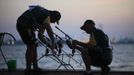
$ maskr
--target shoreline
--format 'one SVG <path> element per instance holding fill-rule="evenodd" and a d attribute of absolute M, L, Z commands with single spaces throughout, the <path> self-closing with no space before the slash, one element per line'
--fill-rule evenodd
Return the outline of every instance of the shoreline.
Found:
<path fill-rule="evenodd" d="M 40 75 L 84 75 L 82 74 L 86 71 L 82 70 L 78 70 L 72 71 L 74 70 L 67 70 L 69 71 L 65 70 L 57 70 L 59 71 L 53 70 L 49 70 L 45 69 L 47 70 L 42 70 L 42 71 L 37 73 Z M 24 75 L 25 72 L 24 69 L 18 69 L 14 71 L 9 71 L 6 69 L 0 69 L 0 75 Z M 109 75 L 134 75 L 134 71 L 110 71 Z M 97 71 L 95 70 L 93 71 L 94 75 L 100 75 L 100 71 Z M 35 72 L 33 71 L 30 72 L 33 74 L 35 74 Z"/>

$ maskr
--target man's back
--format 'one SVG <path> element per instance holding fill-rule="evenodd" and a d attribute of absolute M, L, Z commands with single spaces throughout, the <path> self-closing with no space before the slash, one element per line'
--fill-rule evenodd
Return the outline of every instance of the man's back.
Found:
<path fill-rule="evenodd" d="M 34 8 L 26 10 L 18 19 L 18 23 L 19 21 L 23 27 L 29 27 L 27 28 L 32 27 L 36 24 L 42 24 L 45 19 L 49 16 L 50 16 L 50 14 L 48 10 L 44 8 L 39 6 L 35 6 Z"/>
<path fill-rule="evenodd" d="M 112 51 L 109 47 L 109 40 L 107 35 L 101 30 L 95 28 L 93 31 L 94 37 L 96 41 L 96 45 L 94 49 L 91 51 L 93 52 L 92 55 L 92 64 L 95 66 L 105 65 L 109 65 L 111 63 L 112 59 Z"/>
<path fill-rule="evenodd" d="M 95 28 L 93 31 L 94 37 L 96 41 L 96 46 L 103 48 L 108 47 L 109 47 L 109 40 L 107 35 L 101 30 Z"/>

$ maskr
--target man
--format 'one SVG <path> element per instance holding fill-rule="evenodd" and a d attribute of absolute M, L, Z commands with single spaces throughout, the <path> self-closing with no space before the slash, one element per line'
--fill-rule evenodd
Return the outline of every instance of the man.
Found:
<path fill-rule="evenodd" d="M 91 65 L 99 67 L 101 67 L 102 73 L 101 71 L 101 75 L 108 75 L 108 73 L 110 69 L 108 66 L 111 62 L 112 60 L 112 52 L 110 48 L 109 47 L 109 43 L 107 35 L 102 31 L 98 29 L 95 27 L 95 23 L 91 20 L 86 20 L 84 24 L 81 28 L 81 30 L 83 30 L 88 34 L 90 34 L 90 41 L 88 43 L 84 43 L 76 40 L 71 41 L 73 42 L 73 46 L 74 48 L 79 50 L 80 52 L 81 50 L 83 60 L 85 64 L 86 68 L 87 71 L 86 71 L 84 75 L 92 75 L 93 73 L 91 71 Z"/>
<path fill-rule="evenodd" d="M 16 28 L 17 26 L 17 29 L 23 41 L 26 45 L 27 46 L 26 55 L 26 70 L 29 71 L 31 70 L 32 63 L 33 65 L 33 69 L 35 70 L 39 70 L 37 62 L 37 43 L 38 45 L 37 41 L 35 31 L 38 31 L 38 38 L 43 42 L 46 44 L 48 44 L 45 39 L 43 33 L 44 35 L 45 30 L 47 31 L 49 38 L 50 36 L 51 41 L 51 45 L 49 45 L 53 51 L 54 47 L 54 38 L 52 29 L 50 25 L 50 23 L 54 23 L 57 22 L 57 25 L 61 17 L 61 14 L 57 11 L 51 11 L 44 8 L 40 6 L 29 6 L 31 7 L 27 10 L 18 18 Z"/>

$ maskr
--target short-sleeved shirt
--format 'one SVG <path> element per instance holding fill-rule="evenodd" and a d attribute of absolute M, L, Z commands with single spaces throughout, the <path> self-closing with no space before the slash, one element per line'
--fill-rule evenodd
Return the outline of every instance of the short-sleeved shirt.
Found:
<path fill-rule="evenodd" d="M 42 26 L 40 27 L 40 25 L 46 25 L 47 24 L 45 23 L 50 24 L 50 14 L 48 10 L 39 6 L 35 6 L 35 7 L 26 11 L 18 18 L 16 26 L 19 33 L 22 39 L 25 44 L 32 44 L 36 42 L 36 36 L 34 32 L 36 32 L 34 31 L 38 29 L 41 30 L 38 28 L 44 27 Z M 41 37 L 43 35 L 43 31 L 44 30 L 40 31 Z"/>
<path fill-rule="evenodd" d="M 32 28 L 36 25 L 45 25 L 42 23 L 49 23 L 50 25 L 50 14 L 48 10 L 44 8 L 39 6 L 35 6 L 32 10 L 28 11 L 30 10 L 25 11 L 18 19 L 18 20 L 16 21 L 20 23 L 22 27 L 27 28 Z"/>
<path fill-rule="evenodd" d="M 101 30 L 94 28 L 93 32 L 92 33 L 96 42 L 96 46 L 100 47 L 101 48 L 109 47 L 109 42 L 105 40 L 105 39 L 107 35 Z"/>
<path fill-rule="evenodd" d="M 95 28 L 92 33 L 90 38 L 92 39 L 91 42 L 92 40 L 94 45 L 95 43 L 96 47 L 100 48 L 101 49 L 96 49 L 96 48 L 92 50 L 91 57 L 92 55 L 92 65 L 96 66 L 105 65 L 109 65 L 111 63 L 112 59 L 112 53 L 110 49 L 107 47 L 109 47 L 109 43 L 107 39 L 106 41 L 106 36 L 107 36 L 103 31 Z M 94 40 L 96 41 L 94 42 L 93 40 Z"/>

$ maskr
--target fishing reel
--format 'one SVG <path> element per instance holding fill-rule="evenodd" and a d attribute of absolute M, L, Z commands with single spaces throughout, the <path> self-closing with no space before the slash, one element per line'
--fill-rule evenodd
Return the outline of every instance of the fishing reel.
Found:
<path fill-rule="evenodd" d="M 62 40 L 58 40 L 57 45 L 59 49 L 59 55 L 61 53 L 63 46 L 63 41 Z"/>
<path fill-rule="evenodd" d="M 63 45 L 63 40 L 59 39 L 55 39 L 55 43 L 54 41 L 55 45 L 54 43 L 54 50 L 56 51 L 53 51 L 57 53 L 56 54 L 60 55 L 62 51 Z M 45 44 L 47 44 L 47 48 L 48 46 L 51 50 L 52 49 L 51 46 L 50 41 L 49 41 Z M 46 49 L 46 55 L 49 54 L 49 49 Z"/>
<path fill-rule="evenodd" d="M 46 46 L 46 50 L 45 55 L 47 56 L 50 52 L 50 50 L 52 54 L 57 54 L 58 48 L 56 43 L 55 42 L 53 46 L 52 42 L 48 37 L 44 36 L 43 35 L 44 39 L 43 42 Z M 53 48 L 54 45 L 54 50 Z"/>
<path fill-rule="evenodd" d="M 72 40 L 68 39 L 67 38 L 66 43 L 70 49 L 73 49 Z"/>
<path fill-rule="evenodd" d="M 66 43 L 71 50 L 72 48 L 72 57 L 74 55 L 75 51 L 74 44 L 73 46 L 72 40 L 68 39 L 67 38 Z"/>

